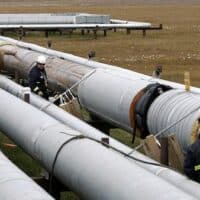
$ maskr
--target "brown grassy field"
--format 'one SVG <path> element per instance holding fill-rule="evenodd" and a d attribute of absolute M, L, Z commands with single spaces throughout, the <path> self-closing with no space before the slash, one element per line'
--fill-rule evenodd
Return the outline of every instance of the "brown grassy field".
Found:
<path fill-rule="evenodd" d="M 52 33 L 48 39 L 44 37 L 44 34 L 37 35 L 36 33 L 29 33 L 27 37 L 24 38 L 24 41 L 28 41 L 46 46 L 47 40 L 51 40 L 53 43 L 53 49 L 55 49 L 84 57 L 87 57 L 87 53 L 91 50 L 96 50 L 96 60 L 102 62 L 119 66 L 147 74 L 151 75 L 155 65 L 159 64 L 163 64 L 163 78 L 174 81 L 183 82 L 184 77 L 183 76 L 184 71 L 189 71 L 191 74 L 191 84 L 200 87 L 200 71 L 200 5 L 163 5 L 143 5 L 121 6 L 117 5 L 109 6 L 85 6 L 81 7 L 77 6 L 63 6 L 62 1 L 57 1 L 59 6 L 30 6 L 24 7 L 23 3 L 17 4 L 12 4 L 12 6 L 7 6 L 7 3 L 2 3 L 0 9 L 0 13 L 41 12 L 81 12 L 110 14 L 113 18 L 137 21 L 147 21 L 156 24 L 162 23 L 164 28 L 162 31 L 151 31 L 147 32 L 147 36 L 143 39 L 141 31 L 132 32 L 129 36 L 123 31 L 118 31 L 117 33 L 109 32 L 107 37 L 99 36 L 96 41 L 92 35 L 81 36 L 78 32 L 71 36 L 67 35 L 59 36 Z M 125 138 L 119 135 L 114 133 L 120 139 L 130 145 L 129 136 Z M 93 1 L 86 1 L 89 2 L 92 4 Z"/>
<path fill-rule="evenodd" d="M 162 77 L 174 81 L 183 82 L 183 72 L 186 70 L 191 72 L 192 84 L 196 86 L 200 86 L 198 79 L 200 66 L 199 67 L 200 57 L 200 6 L 196 6 L 192 5 L 188 6 L 161 6 L 155 5 L 153 6 L 103 6 L 95 7 L 91 6 L 87 7 L 63 7 L 59 6 L 23 7 L 12 7 L 6 6 L 0 7 L 0 12 L 68 12 L 80 12 L 99 13 L 110 14 L 114 18 L 118 18 L 128 20 L 147 21 L 156 24 L 162 23 L 164 28 L 162 31 L 148 31 L 146 38 L 142 37 L 141 31 L 132 32 L 131 35 L 127 35 L 124 31 L 115 33 L 111 32 L 108 33 L 108 37 L 105 38 L 101 36 L 96 41 L 92 35 L 88 36 L 82 36 L 78 33 L 70 37 L 67 35 L 60 37 L 52 34 L 49 38 L 53 43 L 53 48 L 62 51 L 85 57 L 86 57 L 89 50 L 96 50 L 96 60 L 106 63 L 124 67 L 144 73 L 150 74 L 156 64 L 162 64 L 164 69 Z M 30 35 L 23 40 L 29 41 L 43 45 L 46 45 L 47 40 L 42 34 L 40 38 L 35 34 L 28 34 Z"/>

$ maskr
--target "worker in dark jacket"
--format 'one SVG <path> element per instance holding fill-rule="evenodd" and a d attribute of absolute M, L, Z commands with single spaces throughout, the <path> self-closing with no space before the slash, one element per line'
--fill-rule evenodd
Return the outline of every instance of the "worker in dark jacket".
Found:
<path fill-rule="evenodd" d="M 184 171 L 187 176 L 191 179 L 200 183 L 200 134 L 197 136 L 199 136 L 197 140 L 191 145 L 188 147 L 184 163 Z"/>
<path fill-rule="evenodd" d="M 31 89 L 31 91 L 46 99 L 48 99 L 49 95 L 48 96 L 47 83 L 47 77 L 45 69 L 46 59 L 44 56 L 38 56 L 37 62 L 33 64 L 33 66 L 30 71 L 28 76 L 29 82 L 29 86 Z"/>

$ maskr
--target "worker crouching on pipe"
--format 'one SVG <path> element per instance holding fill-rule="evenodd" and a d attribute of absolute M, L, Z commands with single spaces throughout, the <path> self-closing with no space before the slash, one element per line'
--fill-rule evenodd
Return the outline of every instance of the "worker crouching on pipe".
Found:
<path fill-rule="evenodd" d="M 46 59 L 46 57 L 44 56 L 38 56 L 37 61 L 38 62 L 34 63 L 28 75 L 29 86 L 31 89 L 31 91 L 44 98 L 47 99 L 49 98 L 49 96 L 47 88 L 47 77 L 45 69 Z"/>
<path fill-rule="evenodd" d="M 184 171 L 187 176 L 193 180 L 199 182 L 200 184 L 200 127 L 198 130 L 198 137 L 194 143 L 189 146 L 187 150 L 184 162 Z M 200 122 L 200 118 L 197 120 L 199 124 Z"/>

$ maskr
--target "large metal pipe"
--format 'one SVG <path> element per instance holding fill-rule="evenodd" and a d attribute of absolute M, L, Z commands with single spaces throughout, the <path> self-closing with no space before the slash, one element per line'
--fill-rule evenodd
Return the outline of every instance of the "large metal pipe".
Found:
<path fill-rule="evenodd" d="M 78 81 L 79 81 L 87 74 L 91 71 L 91 68 L 85 67 L 87 66 L 82 66 L 78 64 L 55 57 L 48 57 L 47 55 L 47 61 L 46 68 L 48 79 L 50 86 L 50 87 L 55 88 L 59 90 L 62 89 L 62 90 L 67 88 L 71 86 Z M 16 57 L 14 56 L 10 56 L 5 54 L 2 59 L 4 64 L 2 67 L 4 69 L 12 72 L 14 71 L 18 71 L 21 76 L 27 78 L 29 72 L 34 63 L 36 62 L 37 58 L 41 53 L 38 53 L 38 52 L 25 49 L 5 43 L 1 43 L 0 46 L 0 50 L 4 51 L 5 52 L 17 52 Z"/>
<path fill-rule="evenodd" d="M 10 41 L 15 42 L 17 47 L 11 44 L 1 44 L 3 45 L 0 49 L 7 51 L 17 51 L 18 60 L 14 56 L 8 55 L 4 55 L 4 64 L 6 69 L 19 69 L 24 74 L 26 75 L 31 65 L 36 59 L 38 55 L 42 52 L 49 55 L 55 53 L 56 56 L 63 56 L 64 60 L 57 57 L 48 57 L 48 60 L 46 68 L 50 83 L 52 84 L 53 88 L 58 87 L 64 88 L 69 87 L 78 81 L 82 80 L 83 78 L 95 68 L 96 71 L 90 76 L 79 84 L 77 94 L 82 106 L 99 117 L 128 131 L 132 131 L 134 126 L 135 106 L 140 95 L 138 95 L 147 85 L 158 82 L 159 83 L 176 88 L 182 89 L 185 87 L 181 84 L 175 83 L 163 80 L 153 79 L 148 76 L 126 70 L 118 69 L 113 66 L 111 66 L 95 62 L 90 63 L 87 60 L 73 56 L 49 50 L 44 51 L 44 48 L 29 44 L 18 42 L 14 40 L 0 37 L 2 39 L 9 42 Z M 190 91 L 200 93 L 200 89 L 192 87 Z M 35 51 L 24 49 L 19 46 L 29 47 Z M 24 66 L 20 69 L 20 65 Z"/>
<path fill-rule="evenodd" d="M 18 13 L 12 13 L 8 14 L 0 14 L 0 24 L 3 25 L 7 25 L 22 24 L 20 25 L 29 24 L 78 24 L 106 24 L 110 23 L 110 16 L 108 15 L 101 15 L 82 13 Z"/>
<path fill-rule="evenodd" d="M 90 76 L 78 86 L 78 93 L 78 97 L 82 105 L 83 106 L 93 113 L 107 121 L 127 130 L 132 132 L 134 124 L 134 111 L 132 105 L 135 98 L 140 90 L 141 90 L 151 83 L 153 81 L 141 77 L 141 73 L 138 77 L 137 74 L 128 79 L 124 73 L 120 75 L 118 71 L 107 68 L 97 68 L 95 73 Z M 46 68 L 48 77 L 49 77 L 50 87 L 54 89 L 66 88 L 71 86 L 78 81 L 82 80 L 85 76 L 93 70 L 95 70 L 90 67 L 70 61 L 61 59 L 57 57 L 48 57 L 47 62 Z M 17 51 L 17 58 L 13 56 L 7 55 L 4 56 L 4 68 L 11 71 L 19 70 L 22 75 L 26 76 L 32 65 L 37 59 L 37 58 L 40 53 L 33 51 L 21 48 L 8 44 L 1 44 L 3 45 L 0 49 L 7 51 Z M 98 97 L 101 96 L 101 99 Z M 155 82 L 154 78 L 153 82 Z M 76 93 L 77 91 L 73 91 Z M 183 87 L 182 85 L 179 86 Z"/>
<path fill-rule="evenodd" d="M 3 200 L 32 200 L 53 200 L 53 198 L 42 189 L 30 178 L 10 161 L 8 159 L 0 150 L 0 199 Z"/>
<path fill-rule="evenodd" d="M 111 73 L 115 76 L 120 76 L 131 80 L 131 79 L 135 80 L 136 78 L 149 81 L 150 83 L 154 83 L 157 82 L 163 84 L 168 85 L 174 88 L 180 89 L 184 89 L 184 85 L 177 83 L 165 80 L 153 78 L 154 77 L 149 76 L 136 72 L 123 68 L 116 66 L 105 64 L 79 57 L 71 54 L 65 53 L 50 49 L 45 48 L 35 44 L 29 43 L 24 42 L 9 38 L 9 37 L 0 36 L 0 40 L 9 43 L 14 44 L 19 47 L 38 52 L 39 53 L 44 54 L 50 56 L 57 57 L 80 65 L 83 67 L 92 68 L 90 69 L 102 68 L 107 70 L 111 70 Z M 195 92 L 200 93 L 200 89 L 196 87 L 191 87 L 191 91 Z M 12 59 L 11 56 L 10 59 Z"/>
<path fill-rule="evenodd" d="M 125 145 L 106 135 L 90 126 L 84 122 L 64 111 L 56 106 L 41 98 L 31 93 L 30 96 L 30 103 L 41 110 L 65 124 L 76 130 L 81 132 L 83 135 L 95 138 L 95 139 L 100 140 L 105 137 L 109 137 L 109 144 L 117 149 L 127 154 L 133 150 Z M 198 199 L 200 196 L 199 184 L 195 183 L 179 173 L 175 171 L 165 168 L 159 166 L 147 165 L 141 162 L 135 162 L 140 166 L 144 168 L 154 174 L 166 180 L 170 183 L 183 190 L 193 195 Z M 26 90 L 27 89 L 23 87 L 10 80 L 3 76 L 0 76 L 0 88 L 4 89 L 9 92 L 18 97 L 23 98 L 23 95 Z M 149 162 L 156 162 L 151 159 L 136 151 L 133 151 L 130 155 L 142 160 Z"/>
<path fill-rule="evenodd" d="M 59 29 L 77 29 L 99 29 L 111 29 L 115 28 L 122 29 L 128 29 L 126 28 L 133 29 L 137 29 L 141 30 L 151 26 L 145 25 L 142 23 L 129 23 L 127 24 L 14 24 L 4 25 L 0 24 L 0 29 L 7 29 L 5 30 L 13 29 L 17 29 L 24 28 L 24 30 L 27 29 L 33 29 L 35 30 L 40 29 L 38 30 L 45 29 L 54 29 L 52 30 Z"/>
<path fill-rule="evenodd" d="M 40 162 L 49 172 L 53 171 L 55 176 L 62 182 L 84 199 L 157 199 L 179 199 L 183 200 L 198 199 L 192 196 L 156 176 L 146 170 L 131 162 L 126 158 L 115 151 L 90 139 L 79 137 L 80 133 L 70 128 L 65 126 L 49 116 L 1 89 L 0 94 L 1 101 L 0 110 L 4 115 L 0 120 L 0 124 L 1 130 L 11 138 L 34 158 Z M 21 122 L 25 120 L 25 124 Z"/>
<path fill-rule="evenodd" d="M 147 119 L 148 126 L 150 133 L 154 134 L 158 133 L 171 125 L 178 120 L 185 116 L 187 116 L 181 121 L 167 130 L 163 132 L 162 136 L 167 135 L 174 133 L 176 136 L 183 150 L 186 150 L 188 146 L 192 141 L 191 139 L 192 129 L 193 125 L 200 116 L 200 95 L 194 93 L 188 92 L 181 90 L 171 90 L 166 92 L 158 97 L 152 104 L 148 112 Z"/>

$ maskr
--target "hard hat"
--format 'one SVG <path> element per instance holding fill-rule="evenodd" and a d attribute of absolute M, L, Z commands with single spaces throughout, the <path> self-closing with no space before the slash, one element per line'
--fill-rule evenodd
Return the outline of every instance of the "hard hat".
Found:
<path fill-rule="evenodd" d="M 38 55 L 37 62 L 37 63 L 42 64 L 44 64 L 45 66 L 46 62 L 46 57 L 42 55 L 40 55 L 39 57 Z"/>

